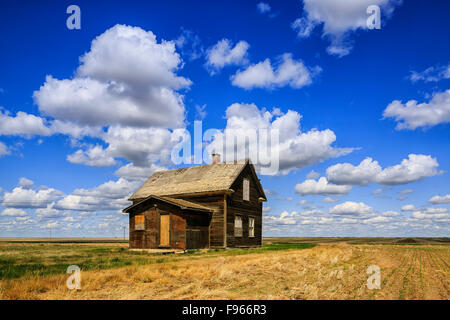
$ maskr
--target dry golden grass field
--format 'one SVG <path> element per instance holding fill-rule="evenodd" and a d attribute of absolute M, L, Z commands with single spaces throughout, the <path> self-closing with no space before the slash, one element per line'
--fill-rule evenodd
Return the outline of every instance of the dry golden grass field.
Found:
<path fill-rule="evenodd" d="M 0 299 L 6 299 L 396 299 L 450 299 L 449 279 L 450 247 L 448 239 L 438 240 L 414 239 L 365 241 L 354 239 L 344 241 L 328 239 L 279 239 L 266 239 L 262 249 L 242 249 L 194 251 L 182 254 L 162 255 L 128 251 L 125 243 L 87 243 L 0 242 Z M 68 290 L 65 283 L 69 275 L 64 272 L 71 263 L 81 266 L 81 290 Z M 369 275 L 365 271 L 369 265 L 378 265 L 381 269 L 381 288 L 370 290 L 366 284 Z"/>

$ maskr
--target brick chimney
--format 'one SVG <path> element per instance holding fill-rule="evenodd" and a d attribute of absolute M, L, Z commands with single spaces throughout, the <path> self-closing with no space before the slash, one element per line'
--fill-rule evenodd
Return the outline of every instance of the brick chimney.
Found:
<path fill-rule="evenodd" d="M 212 156 L 212 164 L 215 164 L 220 163 L 221 159 L 221 158 L 220 154 L 216 153 L 213 153 Z"/>

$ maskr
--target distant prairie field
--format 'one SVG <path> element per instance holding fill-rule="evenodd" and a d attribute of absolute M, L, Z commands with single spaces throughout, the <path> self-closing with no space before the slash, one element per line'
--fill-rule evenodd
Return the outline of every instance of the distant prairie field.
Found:
<path fill-rule="evenodd" d="M 269 238 L 261 249 L 205 250 L 166 255 L 129 251 L 126 243 L 92 243 L 0 242 L 0 299 L 289 299 L 450 299 L 450 277 L 449 273 L 450 249 L 447 239 L 436 241 L 419 241 L 414 239 L 367 241 L 352 239 L 345 240 L 294 238 L 285 239 Z M 69 290 L 65 284 L 69 276 L 66 272 L 68 265 L 78 265 L 81 269 L 81 290 Z M 379 266 L 380 289 L 369 289 L 366 282 L 371 275 L 367 273 L 368 266 Z"/>

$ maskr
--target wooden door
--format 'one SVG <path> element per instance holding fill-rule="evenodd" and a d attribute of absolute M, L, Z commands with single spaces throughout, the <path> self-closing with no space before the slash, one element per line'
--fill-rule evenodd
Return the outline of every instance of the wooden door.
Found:
<path fill-rule="evenodd" d="M 170 215 L 168 214 L 161 214 L 160 217 L 160 246 L 170 247 Z"/>

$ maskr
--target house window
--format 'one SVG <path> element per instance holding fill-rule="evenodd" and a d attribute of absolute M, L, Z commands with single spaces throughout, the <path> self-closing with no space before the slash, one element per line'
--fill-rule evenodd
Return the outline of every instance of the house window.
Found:
<path fill-rule="evenodd" d="M 145 216 L 143 215 L 136 215 L 134 218 L 135 228 L 133 229 L 138 230 L 145 230 Z"/>
<path fill-rule="evenodd" d="M 242 227 L 242 217 L 240 216 L 235 216 L 234 233 L 235 237 L 242 237 L 243 232 Z"/>
<path fill-rule="evenodd" d="M 251 217 L 249 217 L 249 237 L 254 237 L 254 231 L 255 219 Z"/>
<path fill-rule="evenodd" d="M 243 200 L 245 201 L 249 201 L 250 199 L 250 185 L 249 179 L 245 178 L 247 179 L 243 179 Z"/>

